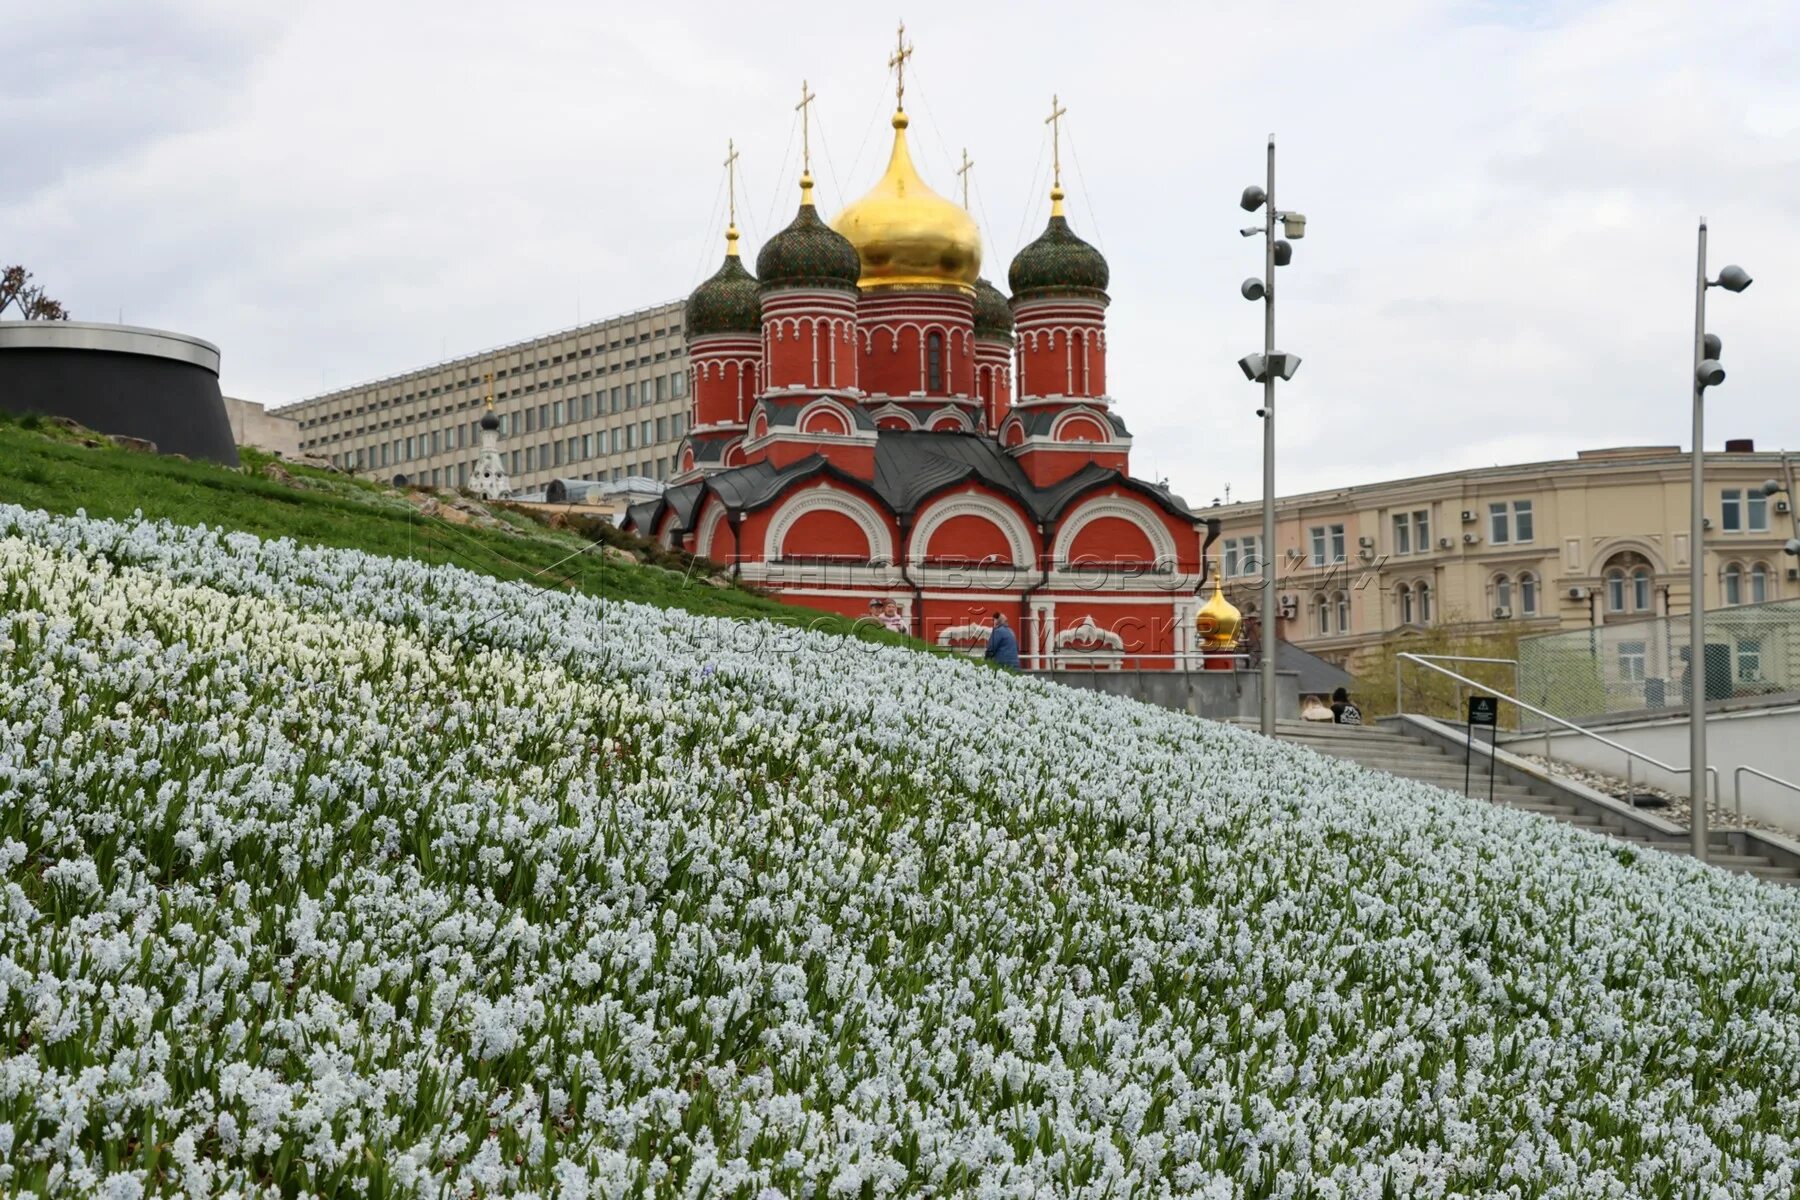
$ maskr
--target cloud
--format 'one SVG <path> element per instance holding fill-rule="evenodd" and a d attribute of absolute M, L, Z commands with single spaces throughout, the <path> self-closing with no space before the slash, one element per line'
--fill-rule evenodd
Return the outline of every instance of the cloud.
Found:
<path fill-rule="evenodd" d="M 1759 279 L 1748 293 L 1711 300 L 1733 376 L 1716 395 L 1713 430 L 1792 445 L 1800 424 L 1782 386 L 1800 367 L 1789 326 L 1800 275 L 1800 86 L 1789 76 L 1800 15 L 1770 3 L 1300 3 L 1283 5 L 911 6 L 913 152 L 930 183 L 953 195 L 952 165 L 968 146 L 991 280 L 1047 217 L 1049 95 L 1071 108 L 1063 163 L 1073 222 L 1112 262 L 1110 387 L 1138 439 L 1133 464 L 1196 499 L 1260 488 L 1260 396 L 1234 365 L 1261 342 L 1261 311 L 1236 295 L 1261 258 L 1234 199 L 1262 174 L 1265 135 L 1280 135 L 1279 202 L 1309 214 L 1309 232 L 1280 281 L 1279 343 L 1306 363 L 1280 397 L 1281 490 L 1333 486 L 1626 442 L 1685 442 L 1695 218 L 1712 218 L 1716 265 L 1740 257 Z M 0 34 L 23 65 L 7 80 L 0 255 L 25 261 L 79 314 L 183 328 L 222 343 L 229 389 L 274 403 L 683 295 L 719 261 L 725 138 L 744 151 L 740 213 L 749 255 L 793 213 L 799 149 L 793 106 L 803 76 L 818 95 L 813 164 L 828 209 L 872 185 L 888 150 L 890 15 L 838 8 L 795 22 L 724 4 L 639 11 L 547 1 L 505 13 L 412 3 L 328 0 L 245 18 L 231 6 L 170 2 L 120 15 L 97 7 L 44 10 Z"/>

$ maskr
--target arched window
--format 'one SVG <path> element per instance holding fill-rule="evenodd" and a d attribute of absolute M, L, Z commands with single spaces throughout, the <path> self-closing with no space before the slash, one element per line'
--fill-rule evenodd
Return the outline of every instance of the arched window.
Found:
<path fill-rule="evenodd" d="M 1334 597 L 1334 605 L 1336 616 L 1337 632 L 1341 634 L 1350 633 L 1351 617 L 1350 599 L 1346 591 L 1339 590 Z"/>
<path fill-rule="evenodd" d="M 1325 596 L 1319 594 L 1314 601 L 1315 630 L 1319 636 L 1326 636 L 1331 633 L 1330 622 L 1330 608 Z"/>
<path fill-rule="evenodd" d="M 1738 605 L 1742 603 L 1743 581 L 1743 569 L 1738 563 L 1731 563 L 1725 568 L 1723 579 L 1724 605 Z"/>
<path fill-rule="evenodd" d="M 937 331 L 927 335 L 927 390 L 932 393 L 938 393 L 944 391 L 943 374 L 943 335 Z"/>
<path fill-rule="evenodd" d="M 1625 573 L 1621 570 L 1616 568 L 1607 572 L 1606 581 L 1607 611 L 1612 612 L 1624 612 L 1626 608 Z"/>
<path fill-rule="evenodd" d="M 1510 613 L 1512 602 L 1513 585 L 1511 579 L 1503 574 L 1496 577 L 1493 584 L 1496 606 L 1496 610 L 1505 610 Z"/>
<path fill-rule="evenodd" d="M 1768 588 L 1769 568 L 1764 564 L 1759 562 L 1753 565 L 1750 571 L 1750 602 L 1754 604 L 1764 603 L 1768 598 Z"/>
<path fill-rule="evenodd" d="M 1651 607 L 1651 596 L 1652 576 L 1648 567 L 1639 567 L 1632 572 L 1632 600 L 1633 610 L 1637 612 L 1648 612 Z"/>
<path fill-rule="evenodd" d="M 1431 588 L 1427 582 L 1420 581 L 1416 588 L 1420 624 L 1430 624 L 1432 619 L 1431 596 Z"/>
<path fill-rule="evenodd" d="M 1415 623 L 1414 599 L 1412 591 L 1409 585 L 1403 583 L 1398 586 L 1397 595 L 1399 618 L 1401 624 L 1411 624 Z"/>
<path fill-rule="evenodd" d="M 1517 580 L 1520 597 L 1520 611 L 1523 616 L 1536 616 L 1538 609 L 1538 585 L 1534 574 L 1530 572 L 1522 572 Z"/>

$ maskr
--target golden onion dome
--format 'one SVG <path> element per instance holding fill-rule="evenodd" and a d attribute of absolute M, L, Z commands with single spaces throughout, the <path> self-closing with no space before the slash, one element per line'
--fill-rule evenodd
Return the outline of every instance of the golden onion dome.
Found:
<path fill-rule="evenodd" d="M 981 264 L 980 234 L 974 221 L 964 209 L 930 190 L 912 164 L 905 133 L 909 120 L 902 110 L 891 119 L 895 132 L 892 155 L 886 171 L 874 189 L 839 213 L 832 226 L 856 248 L 861 262 L 859 285 L 863 290 L 930 288 L 953 289 L 972 294 Z"/>
<path fill-rule="evenodd" d="M 1196 615 L 1195 626 L 1207 649 L 1214 650 L 1228 649 L 1235 643 L 1242 619 L 1240 610 L 1224 596 L 1221 575 L 1214 573 L 1214 593 Z"/>

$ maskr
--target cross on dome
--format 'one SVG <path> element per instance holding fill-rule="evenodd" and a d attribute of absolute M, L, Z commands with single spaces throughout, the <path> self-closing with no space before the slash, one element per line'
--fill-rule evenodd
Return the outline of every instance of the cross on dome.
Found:
<path fill-rule="evenodd" d="M 965 209 L 969 209 L 969 182 L 968 175 L 975 162 L 970 159 L 966 146 L 962 150 L 961 166 L 954 173 L 959 177 L 962 190 L 962 202 Z"/>
<path fill-rule="evenodd" d="M 800 183 L 802 191 L 802 204 L 812 203 L 811 192 L 813 181 L 810 171 L 810 106 L 816 98 L 816 94 L 811 93 L 807 81 L 803 79 L 802 86 L 802 97 L 794 109 L 801 115 L 803 138 L 803 169 Z"/>
<path fill-rule="evenodd" d="M 912 47 L 906 43 L 904 20 L 899 23 L 897 32 L 896 51 L 888 60 L 888 66 L 896 71 L 897 102 L 896 107 L 897 112 L 904 112 L 904 78 L 905 62 L 913 53 Z"/>
<path fill-rule="evenodd" d="M 728 224 L 726 235 L 728 246 L 728 255 L 736 256 L 739 235 L 735 222 L 735 165 L 740 156 L 732 139 L 728 139 L 728 156 L 723 164 L 728 174 Z"/>
<path fill-rule="evenodd" d="M 1058 96 L 1053 93 L 1052 110 L 1044 122 L 1052 127 L 1053 147 L 1053 187 L 1051 193 L 1053 204 L 1053 215 L 1062 215 L 1061 202 L 1064 194 L 1060 182 L 1060 120 L 1068 111 L 1065 107 L 1060 105 Z"/>

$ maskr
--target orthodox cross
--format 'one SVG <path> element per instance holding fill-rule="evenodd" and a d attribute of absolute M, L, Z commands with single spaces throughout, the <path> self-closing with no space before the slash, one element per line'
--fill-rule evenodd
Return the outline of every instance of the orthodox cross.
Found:
<path fill-rule="evenodd" d="M 801 114 L 803 129 L 803 174 L 810 174 L 809 106 L 817 97 L 809 91 L 807 81 L 803 80 L 801 101 L 796 106 L 796 111 Z"/>
<path fill-rule="evenodd" d="M 735 164 L 740 155 L 735 149 L 734 141 L 728 138 L 728 158 L 723 162 L 728 174 L 728 186 L 729 208 L 728 225 L 735 230 Z"/>
<path fill-rule="evenodd" d="M 1052 111 L 1044 122 L 1052 126 L 1053 134 L 1053 186 L 1060 189 L 1060 119 L 1066 115 L 1067 109 L 1059 104 L 1057 96 L 1053 94 Z"/>
<path fill-rule="evenodd" d="M 897 33 L 896 50 L 888 61 L 888 65 L 896 70 L 897 98 L 897 111 L 903 111 L 905 61 L 912 55 L 912 47 L 906 43 L 904 33 L 904 22 L 900 21 Z"/>
<path fill-rule="evenodd" d="M 966 210 L 969 206 L 969 182 L 968 175 L 974 163 L 969 157 L 966 147 L 962 151 L 962 163 L 955 173 L 961 179 L 963 205 Z"/>
<path fill-rule="evenodd" d="M 493 387 L 494 373 L 490 371 L 485 375 L 486 393 L 485 406 L 487 411 L 491 412 L 493 409 Z"/>

